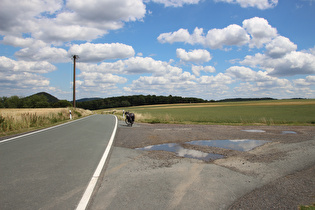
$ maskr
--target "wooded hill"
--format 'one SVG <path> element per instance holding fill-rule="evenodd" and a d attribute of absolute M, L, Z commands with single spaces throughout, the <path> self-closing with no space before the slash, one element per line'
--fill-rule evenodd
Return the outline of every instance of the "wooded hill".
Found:
<path fill-rule="evenodd" d="M 42 92 L 26 97 L 10 96 L 12 97 L 0 97 L 0 108 L 52 108 L 67 107 L 72 106 L 70 102 L 66 100 L 60 100 L 57 98 L 45 92 Z"/>

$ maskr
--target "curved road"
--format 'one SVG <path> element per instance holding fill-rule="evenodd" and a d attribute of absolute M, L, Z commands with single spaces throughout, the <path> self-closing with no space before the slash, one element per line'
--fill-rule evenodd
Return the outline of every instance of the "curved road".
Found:
<path fill-rule="evenodd" d="M 102 157 L 114 130 L 116 125 L 116 117 L 108 115 L 95 115 L 78 120 L 28 135 L 0 142 L 0 209 L 33 209 L 75 209 L 88 185 L 99 162 Z"/>

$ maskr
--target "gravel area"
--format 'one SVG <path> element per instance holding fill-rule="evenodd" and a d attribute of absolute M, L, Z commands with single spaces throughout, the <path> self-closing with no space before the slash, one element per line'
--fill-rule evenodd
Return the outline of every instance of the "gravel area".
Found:
<path fill-rule="evenodd" d="M 250 166 L 255 166 L 271 164 L 276 161 L 286 160 L 294 150 L 294 145 L 302 145 L 315 140 L 315 127 L 311 126 L 235 126 L 213 125 L 180 125 L 158 124 L 136 124 L 132 127 L 128 127 L 121 122 L 116 136 L 115 146 L 134 149 L 152 145 L 168 143 L 179 143 L 185 148 L 197 150 L 204 152 L 219 154 L 224 155 L 224 159 L 209 162 L 206 164 L 217 164 L 241 173 L 254 176 L 259 178 L 260 171 L 255 168 L 255 171 L 249 170 Z M 306 165 L 301 167 L 292 173 L 271 181 L 255 189 L 251 192 L 236 200 L 230 209 L 296 209 L 300 204 L 307 205 L 315 203 L 315 165 Z M 265 140 L 270 142 L 252 151 L 244 152 L 214 147 L 202 146 L 196 146 L 185 144 L 185 142 L 196 140 L 243 140 L 241 139 Z M 179 158 L 173 153 L 162 151 L 152 151 L 146 154 L 150 158 L 164 161 L 161 167 L 170 167 Z"/>

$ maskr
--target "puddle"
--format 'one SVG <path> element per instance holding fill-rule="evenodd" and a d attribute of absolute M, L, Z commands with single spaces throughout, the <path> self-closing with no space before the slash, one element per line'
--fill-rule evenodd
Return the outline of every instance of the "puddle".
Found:
<path fill-rule="evenodd" d="M 247 139 L 243 140 L 202 140 L 196 141 L 186 142 L 187 144 L 203 146 L 208 146 L 217 147 L 221 148 L 234 150 L 241 151 L 248 151 L 258 146 L 260 146 L 268 142 L 269 141 L 259 140 L 252 140 Z"/>
<path fill-rule="evenodd" d="M 296 132 L 292 131 L 282 131 L 282 134 L 298 134 Z"/>
<path fill-rule="evenodd" d="M 166 144 L 153 145 L 141 148 L 136 148 L 137 150 L 152 151 L 165 151 L 172 152 L 181 157 L 192 158 L 201 160 L 208 161 L 224 158 L 224 156 L 222 155 L 211 153 L 206 153 L 196 150 L 183 148 L 180 144 L 174 143 L 169 143 Z M 201 140 L 195 141 L 185 142 L 185 144 L 197 145 L 202 146 L 209 146 L 222 148 L 240 151 L 248 151 L 258 146 L 260 146 L 270 141 L 258 140 L 252 140 L 247 139 L 243 140 Z"/>
<path fill-rule="evenodd" d="M 261 133 L 266 132 L 263 130 L 241 130 L 247 132 Z"/>
<path fill-rule="evenodd" d="M 176 143 L 171 143 L 167 144 L 164 144 L 148 146 L 143 148 L 135 148 L 139 150 L 152 151 L 165 151 L 172 152 L 176 153 L 176 155 L 181 157 L 192 158 L 207 161 L 223 158 L 224 156 L 222 155 L 210 153 L 205 153 L 197 150 L 187 149 L 183 148 L 183 147 Z"/>

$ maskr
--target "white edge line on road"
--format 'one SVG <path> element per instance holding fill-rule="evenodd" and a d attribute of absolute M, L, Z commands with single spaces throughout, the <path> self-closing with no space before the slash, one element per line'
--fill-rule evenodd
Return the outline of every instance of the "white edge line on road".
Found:
<path fill-rule="evenodd" d="M 10 141 L 20 138 L 31 135 L 45 131 L 58 127 L 68 124 L 82 120 L 92 116 L 94 115 L 91 115 L 89 116 L 75 120 L 71 121 L 65 123 L 50 127 L 36 131 L 31 132 L 26 134 L 24 134 L 14 137 L 0 141 L 0 144 Z"/>
<path fill-rule="evenodd" d="M 108 156 L 113 143 L 117 128 L 118 122 L 118 120 L 116 116 L 114 116 L 116 121 L 115 123 L 115 127 L 111 136 L 110 140 L 102 157 L 86 189 L 76 209 L 77 210 L 85 210 L 87 207 L 93 192 L 99 177 L 102 171 Z"/>

